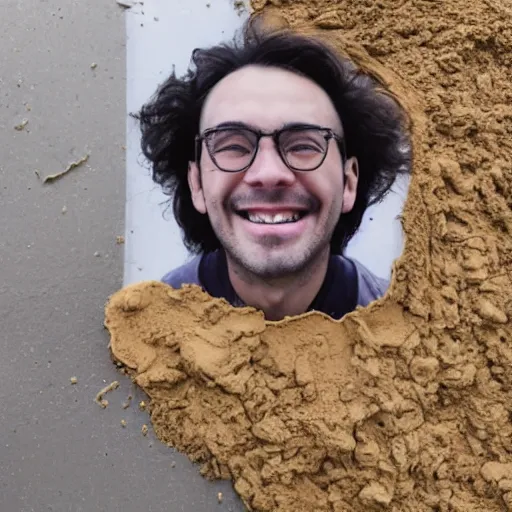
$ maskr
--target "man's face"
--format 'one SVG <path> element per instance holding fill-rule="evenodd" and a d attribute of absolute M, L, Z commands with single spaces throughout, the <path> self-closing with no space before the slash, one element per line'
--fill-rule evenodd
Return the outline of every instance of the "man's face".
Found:
<path fill-rule="evenodd" d="M 341 213 L 350 211 L 354 205 L 357 180 L 357 162 L 350 158 L 345 167 L 345 177 L 340 151 L 335 140 L 329 140 L 327 155 L 321 166 L 312 171 L 297 172 L 290 170 L 280 158 L 272 138 L 264 137 L 260 141 L 256 158 L 247 170 L 237 173 L 224 172 L 214 164 L 203 142 L 200 166 L 190 163 L 189 180 L 194 206 L 200 212 L 208 215 L 212 226 L 226 253 L 229 261 L 253 275 L 263 279 L 287 277 L 304 270 L 330 252 L 330 240 Z M 343 135 L 340 121 L 328 95 L 317 85 L 308 79 L 282 69 L 248 66 L 229 75 L 216 85 L 207 98 L 201 117 L 201 132 L 227 122 L 237 122 L 265 132 L 271 132 L 291 123 L 310 124 L 330 128 L 339 135 Z"/>

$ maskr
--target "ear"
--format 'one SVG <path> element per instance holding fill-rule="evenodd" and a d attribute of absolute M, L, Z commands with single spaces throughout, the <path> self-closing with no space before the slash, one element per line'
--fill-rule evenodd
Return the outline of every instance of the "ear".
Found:
<path fill-rule="evenodd" d="M 196 162 L 189 162 L 188 175 L 188 182 L 191 193 L 192 201 L 195 208 L 199 213 L 206 214 L 207 210 L 206 207 L 206 203 L 202 187 L 202 182 L 200 174 L 200 169 Z"/>
<path fill-rule="evenodd" d="M 359 171 L 357 158 L 351 156 L 345 164 L 344 173 L 344 181 L 343 202 L 342 213 L 347 213 L 351 211 L 355 203 L 357 191 L 357 187 L 359 175 Z"/>

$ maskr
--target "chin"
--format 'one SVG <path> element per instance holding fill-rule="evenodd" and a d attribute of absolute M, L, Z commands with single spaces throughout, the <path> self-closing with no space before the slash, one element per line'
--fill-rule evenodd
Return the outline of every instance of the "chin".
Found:
<path fill-rule="evenodd" d="M 289 256 L 289 251 L 286 251 L 288 254 L 267 254 L 265 260 L 261 260 L 256 261 L 254 257 L 250 258 L 244 258 L 243 265 L 249 272 L 263 279 L 275 279 L 295 274 L 303 270 L 308 263 L 307 258 L 290 260 Z"/>

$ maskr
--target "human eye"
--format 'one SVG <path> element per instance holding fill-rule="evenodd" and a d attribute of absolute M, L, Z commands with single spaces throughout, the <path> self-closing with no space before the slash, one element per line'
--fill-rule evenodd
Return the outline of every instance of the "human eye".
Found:
<path fill-rule="evenodd" d="M 217 147 L 216 153 L 227 152 L 237 153 L 241 154 L 241 155 L 250 153 L 250 149 L 246 146 L 245 146 L 238 144 L 231 144 L 227 145 L 224 145 L 218 148 Z"/>
<path fill-rule="evenodd" d="M 324 140 L 321 135 L 311 131 L 301 131 L 299 132 L 292 132 L 284 135 L 281 140 L 282 148 L 285 153 L 305 154 L 316 153 L 320 153 L 324 151 L 324 146 L 323 142 Z"/>
<path fill-rule="evenodd" d="M 322 150 L 316 144 L 307 142 L 299 142 L 301 143 L 296 143 L 290 146 L 287 150 L 287 151 L 296 152 L 296 153 L 301 152 L 319 152 Z"/>
<path fill-rule="evenodd" d="M 210 146 L 214 154 L 224 153 L 243 156 L 252 152 L 253 146 L 248 136 L 243 131 L 229 130 L 224 130 L 226 131 L 217 132 L 211 142 Z"/>

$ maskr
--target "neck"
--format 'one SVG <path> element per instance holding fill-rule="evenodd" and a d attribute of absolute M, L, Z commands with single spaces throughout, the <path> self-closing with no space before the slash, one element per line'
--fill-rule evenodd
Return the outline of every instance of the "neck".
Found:
<path fill-rule="evenodd" d="M 244 303 L 263 311 L 267 320 L 276 321 L 281 320 L 286 316 L 294 316 L 304 313 L 317 295 L 324 281 L 330 257 L 329 249 L 299 273 L 292 276 L 269 280 L 264 280 L 244 270 L 227 255 L 227 261 L 229 278 L 236 293 Z"/>

